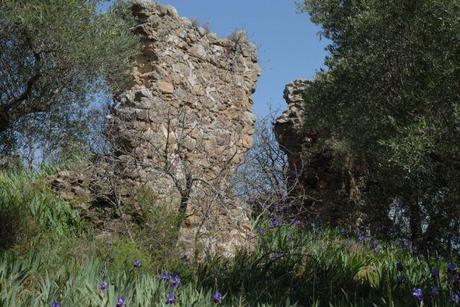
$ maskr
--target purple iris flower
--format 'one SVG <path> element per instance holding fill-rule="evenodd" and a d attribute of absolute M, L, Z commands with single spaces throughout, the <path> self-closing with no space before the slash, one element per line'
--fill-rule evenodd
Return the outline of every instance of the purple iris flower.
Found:
<path fill-rule="evenodd" d="M 358 240 L 359 242 L 363 242 L 367 240 L 367 236 L 366 236 L 363 234 L 359 234 L 358 236 Z"/>
<path fill-rule="evenodd" d="M 454 304 L 459 304 L 460 302 L 460 293 L 458 292 L 454 292 L 454 294 L 452 294 L 452 302 L 456 303 Z"/>
<path fill-rule="evenodd" d="M 216 291 L 213 295 L 212 297 L 214 302 L 214 303 L 218 304 L 222 303 L 223 297 L 223 295 L 218 291 Z"/>
<path fill-rule="evenodd" d="M 421 288 L 417 288 L 413 289 L 413 290 L 412 294 L 415 299 L 419 301 L 423 301 L 423 292 Z"/>
<path fill-rule="evenodd" d="M 299 220 L 297 219 L 293 221 L 292 224 L 293 226 L 297 228 L 301 228 L 302 224 L 303 223 Z"/>
<path fill-rule="evenodd" d="M 121 296 L 117 298 L 117 302 L 116 307 L 120 307 L 125 306 L 126 300 L 127 299 L 123 296 Z"/>
<path fill-rule="evenodd" d="M 276 218 L 272 218 L 269 224 L 269 228 L 276 228 L 281 226 L 281 222 L 280 220 Z"/>
<path fill-rule="evenodd" d="M 460 304 L 460 293 L 456 292 L 452 294 L 452 301 L 456 304 Z"/>
<path fill-rule="evenodd" d="M 437 287 L 433 287 L 431 290 L 431 296 L 436 297 L 434 296 L 438 296 L 440 292 L 440 289 Z"/>
<path fill-rule="evenodd" d="M 432 268 L 431 273 L 432 278 L 435 279 L 439 278 L 439 270 L 436 268 Z"/>
<path fill-rule="evenodd" d="M 177 274 L 173 276 L 170 279 L 170 286 L 173 288 L 178 288 L 180 285 L 180 278 Z"/>
<path fill-rule="evenodd" d="M 171 277 L 169 272 L 166 271 L 162 273 L 160 277 L 161 282 L 162 281 L 166 281 L 170 280 Z"/>
<path fill-rule="evenodd" d="M 408 239 L 404 238 L 403 240 L 402 238 L 402 245 L 405 250 L 407 250 L 411 248 L 411 243 Z"/>
<path fill-rule="evenodd" d="M 284 210 L 285 206 L 282 204 L 274 204 L 273 207 L 274 210 L 280 212 Z"/>
<path fill-rule="evenodd" d="M 171 305 L 175 304 L 176 300 L 175 301 L 175 296 L 173 292 L 169 292 L 167 296 L 165 304 L 166 303 L 167 305 Z"/>
<path fill-rule="evenodd" d="M 456 272 L 457 270 L 457 266 L 453 263 L 449 263 L 447 267 L 448 271 L 451 272 Z"/>
<path fill-rule="evenodd" d="M 134 267 L 136 268 L 140 268 L 141 266 L 141 260 L 138 259 L 134 261 Z"/>
<path fill-rule="evenodd" d="M 397 278 L 397 284 L 399 284 L 400 285 L 405 283 L 406 281 L 406 279 L 404 275 L 398 275 Z"/>
<path fill-rule="evenodd" d="M 184 253 L 184 254 L 181 255 L 180 259 L 183 261 L 188 261 L 189 260 L 189 256 L 188 255 Z"/>
<path fill-rule="evenodd" d="M 107 282 L 106 281 L 102 281 L 99 285 L 98 288 L 102 290 L 106 290 L 108 287 L 109 286 Z"/>
<path fill-rule="evenodd" d="M 50 306 L 53 307 L 61 307 L 61 305 L 59 301 L 55 300 L 54 299 Z"/>
<path fill-rule="evenodd" d="M 375 254 L 381 247 L 381 246 L 378 242 L 377 240 L 374 240 L 370 242 L 370 247 L 373 251 Z"/>
<path fill-rule="evenodd" d="M 448 274 L 448 279 L 449 283 L 450 283 L 454 286 L 458 285 L 460 281 L 460 276 L 457 272 L 453 272 Z"/>

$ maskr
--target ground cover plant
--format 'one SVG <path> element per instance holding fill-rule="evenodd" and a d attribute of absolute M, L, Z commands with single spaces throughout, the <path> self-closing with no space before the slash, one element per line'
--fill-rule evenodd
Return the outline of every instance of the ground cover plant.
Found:
<path fill-rule="evenodd" d="M 242 251 L 233 259 L 211 258 L 199 264 L 180 258 L 173 247 L 165 245 L 164 257 L 153 256 L 140 238 L 118 238 L 109 244 L 97 238 L 89 227 L 85 226 L 71 206 L 53 196 L 44 178 L 52 173 L 53 168 L 37 172 L 1 172 L 0 210 L 9 219 L 2 222 L 2 238 L 6 238 L 4 230 L 25 229 L 22 234 L 3 240 L 0 255 L 0 306 L 161 306 L 174 304 L 180 306 L 212 306 L 218 304 L 226 306 L 450 306 L 460 303 L 460 280 L 455 258 L 426 258 L 418 255 L 407 239 L 394 242 L 379 241 L 357 231 L 323 227 L 317 218 L 309 221 L 283 220 L 274 216 L 262 220 L 256 225 L 257 247 L 253 252 Z M 16 212 L 8 216 L 4 212 Z"/>

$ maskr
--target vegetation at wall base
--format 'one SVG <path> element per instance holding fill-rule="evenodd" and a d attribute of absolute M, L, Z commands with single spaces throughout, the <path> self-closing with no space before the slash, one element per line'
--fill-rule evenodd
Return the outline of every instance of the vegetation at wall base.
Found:
<path fill-rule="evenodd" d="M 0 305 L 5 306 L 49 306 L 54 300 L 64 306 L 115 306 L 119 298 L 124 297 L 126 306 L 165 306 L 168 297 L 180 306 L 286 306 L 419 306 L 423 300 L 424 306 L 452 306 L 459 290 L 459 274 L 453 264 L 458 263 L 456 258 L 426 258 L 416 253 L 407 241 L 393 242 L 379 241 L 359 233 L 322 227 L 319 223 L 275 220 L 262 220 L 257 226 L 257 248 L 252 252 L 241 251 L 234 259 L 210 258 L 199 264 L 181 258 L 170 245 L 165 244 L 162 253 L 152 254 L 139 236 L 114 238 L 110 241 L 98 239 L 93 230 L 82 222 L 71 206 L 52 195 L 43 179 L 57 168 L 50 168 L 37 174 L 22 172 L 1 172 L 0 211 L 21 212 L 8 217 L 20 228 L 30 224 L 23 233 L 28 238 L 16 236 L 3 243 L 0 255 Z M 221 303 L 216 303 L 213 297 L 218 292 L 222 294 Z M 156 230 L 159 234 L 176 228 L 165 228 Z M 419 288 L 424 300 L 418 298 Z"/>

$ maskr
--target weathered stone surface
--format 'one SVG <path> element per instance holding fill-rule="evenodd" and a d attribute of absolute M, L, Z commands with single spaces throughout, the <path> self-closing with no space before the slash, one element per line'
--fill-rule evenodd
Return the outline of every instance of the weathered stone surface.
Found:
<path fill-rule="evenodd" d="M 233 256 L 237 248 L 251 248 L 252 234 L 248 208 L 232 195 L 231 175 L 246 151 L 252 144 L 252 136 L 255 118 L 252 114 L 252 97 L 260 71 L 258 64 L 255 46 L 249 43 L 244 32 L 238 32 L 227 39 L 219 39 L 215 34 L 207 33 L 186 19 L 179 17 L 174 8 L 161 6 L 147 1 L 134 1 L 133 12 L 138 24 L 134 29 L 142 41 L 142 51 L 137 58 L 133 73 L 135 83 L 133 87 L 117 96 L 110 127 L 118 163 L 115 171 L 123 181 L 129 195 L 138 188 L 147 185 L 160 194 L 160 199 L 183 199 L 180 189 L 187 189 L 187 182 L 193 182 L 193 186 L 187 198 L 187 216 L 180 230 L 179 244 L 187 255 L 201 257 L 206 253 Z"/>
<path fill-rule="evenodd" d="M 171 83 L 163 81 L 159 81 L 158 84 L 158 89 L 159 89 L 161 93 L 166 94 L 170 94 L 174 93 L 174 87 Z"/>
<path fill-rule="evenodd" d="M 287 105 L 287 109 L 275 122 L 275 134 L 281 150 L 285 152 L 288 158 L 290 173 L 288 180 L 291 204 L 294 210 L 318 214 L 326 221 L 334 224 L 342 217 L 347 216 L 347 200 L 354 197 L 351 192 L 359 179 L 350 177 L 333 165 L 333 158 L 331 153 L 325 151 L 313 153 L 310 149 L 318 140 L 321 136 L 318 132 L 305 129 L 305 110 L 303 97 L 309 88 L 310 81 L 304 80 L 297 80 L 286 85 L 284 95 Z"/>
<path fill-rule="evenodd" d="M 275 129 L 276 134 L 279 144 L 287 151 L 300 152 L 300 147 L 304 142 L 306 136 L 303 127 L 304 127 L 303 108 L 303 95 L 308 89 L 310 81 L 306 80 L 297 80 L 286 85 L 284 92 L 284 98 L 287 104 L 287 110 L 276 120 Z"/>

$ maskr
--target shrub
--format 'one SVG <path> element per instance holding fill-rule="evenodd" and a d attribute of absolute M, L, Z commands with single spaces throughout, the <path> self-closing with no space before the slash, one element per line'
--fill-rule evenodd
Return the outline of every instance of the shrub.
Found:
<path fill-rule="evenodd" d="M 115 272 L 132 271 L 138 271 L 147 272 L 152 270 L 151 258 L 148 252 L 139 244 L 133 240 L 125 238 L 121 238 L 114 241 L 114 242 L 111 246 L 107 246 L 110 253 L 109 258 L 107 258 L 110 270 Z M 140 266 L 136 268 L 135 263 L 136 261 L 140 261 Z"/>
<path fill-rule="evenodd" d="M 173 200 L 169 203 L 164 203 L 160 201 L 158 196 L 151 189 L 145 188 L 138 192 L 137 197 L 137 203 L 142 208 L 143 216 L 143 222 L 140 226 L 136 234 L 137 239 L 150 254 L 155 267 L 158 270 L 168 267 L 174 267 L 180 263 L 180 256 L 176 245 L 178 237 L 178 225 L 181 219 Z"/>
<path fill-rule="evenodd" d="M 46 172 L 33 173 L 22 171 L 15 172 L 0 172 L 0 220 L 1 224 L 0 229 L 0 249 L 6 248 L 23 241 L 30 240 L 33 235 L 40 232 L 38 228 L 42 231 L 49 232 L 54 235 L 60 236 L 81 231 L 83 228 L 77 211 L 71 208 L 70 205 L 56 198 L 49 188 L 46 182 Z"/>

